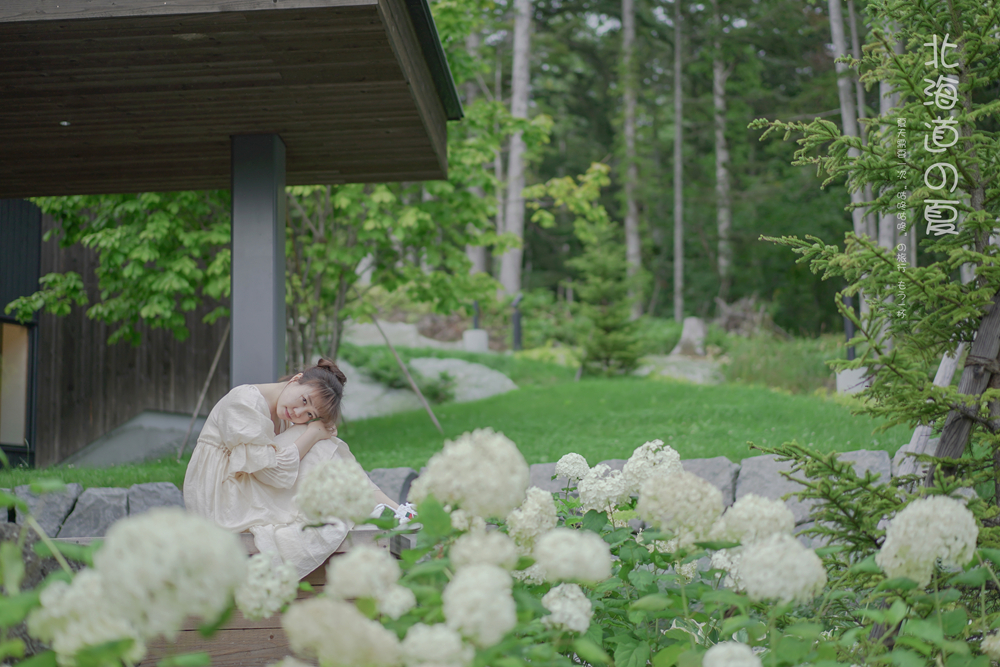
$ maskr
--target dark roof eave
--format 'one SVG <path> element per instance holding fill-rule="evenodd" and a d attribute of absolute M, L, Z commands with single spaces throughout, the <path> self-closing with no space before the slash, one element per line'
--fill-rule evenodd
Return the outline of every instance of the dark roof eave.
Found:
<path fill-rule="evenodd" d="M 448 120 L 461 120 L 464 115 L 463 109 L 437 29 L 427 0 L 406 0 L 406 5 L 417 35 L 419 43 Z"/>

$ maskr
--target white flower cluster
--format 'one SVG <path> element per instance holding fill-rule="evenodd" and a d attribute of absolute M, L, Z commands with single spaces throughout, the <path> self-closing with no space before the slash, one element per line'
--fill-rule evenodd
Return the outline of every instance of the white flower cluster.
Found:
<path fill-rule="evenodd" d="M 515 444 L 501 433 L 497 433 L 490 429 L 478 429 L 470 433 L 465 433 L 454 441 L 446 441 L 442 450 L 431 457 L 424 473 L 412 485 L 409 498 L 417 503 L 431 495 L 443 504 L 454 504 L 478 517 L 505 517 L 524 500 L 529 478 L 528 465 Z"/>
<path fill-rule="evenodd" d="M 461 509 L 457 509 L 450 512 L 450 517 L 452 528 L 459 531 L 485 531 L 486 527 L 485 520 Z"/>
<path fill-rule="evenodd" d="M 452 566 L 455 570 L 481 563 L 495 565 L 510 571 L 516 565 L 518 558 L 517 548 L 513 540 L 507 535 L 498 531 L 473 531 L 465 534 L 458 538 L 451 548 L 449 555 Z"/>
<path fill-rule="evenodd" d="M 131 662 L 138 662 L 146 655 L 146 647 L 142 637 L 133 626 L 111 606 L 107 602 L 103 577 L 95 571 L 85 569 L 77 574 L 72 584 L 61 581 L 55 581 L 45 588 L 40 595 L 41 608 L 34 611 L 28 617 L 27 627 L 31 635 L 48 643 L 56 653 L 58 663 L 66 667 L 76 665 L 75 654 L 86 647 L 123 639 L 133 639 L 134 643 L 124 657 Z"/>
<path fill-rule="evenodd" d="M 511 593 L 512 583 L 511 576 L 504 570 L 494 565 L 480 564 L 458 570 L 442 593 L 443 611 L 448 626 L 476 645 L 483 647 L 491 646 L 499 642 L 505 634 L 514 628 L 517 622 L 515 603 Z"/>
<path fill-rule="evenodd" d="M 545 582 L 545 574 L 541 567 L 536 563 L 523 570 L 516 570 L 512 572 L 512 576 L 518 580 L 526 583 L 530 585 L 539 585 Z"/>
<path fill-rule="evenodd" d="M 664 444 L 662 440 L 657 439 L 646 443 L 636 449 L 624 466 L 623 473 L 629 494 L 638 494 L 646 480 L 651 476 L 654 470 L 665 475 L 683 472 L 680 456 L 672 447 Z"/>
<path fill-rule="evenodd" d="M 822 562 L 815 552 L 805 547 L 795 538 L 787 534 L 779 533 L 744 548 L 737 571 L 741 582 L 748 595 L 755 601 L 768 600 L 803 603 L 815 597 L 827 583 L 827 576 Z"/>
<path fill-rule="evenodd" d="M 581 511 L 586 512 L 592 510 L 607 512 L 611 511 L 618 505 L 628 502 L 630 497 L 629 490 L 621 471 L 613 470 L 605 464 L 599 464 L 588 472 L 586 476 L 579 482 L 577 489 L 581 503 Z"/>
<path fill-rule="evenodd" d="M 582 633 L 586 632 L 589 627 L 593 612 L 592 604 L 578 585 L 565 583 L 553 588 L 543 596 L 541 602 L 543 607 L 552 613 L 542 618 L 542 622 L 545 627 Z"/>
<path fill-rule="evenodd" d="M 269 618 L 280 611 L 283 606 L 295 599 L 299 583 L 297 571 L 293 565 L 282 562 L 272 554 L 259 553 L 249 559 L 247 578 L 236 592 L 235 599 L 237 607 L 247 619 L 256 620 Z"/>
<path fill-rule="evenodd" d="M 406 667 L 466 667 L 472 663 L 475 653 L 472 647 L 463 643 L 461 636 L 445 624 L 426 625 L 421 622 L 410 627 L 402 643 L 402 648 Z"/>
<path fill-rule="evenodd" d="M 507 516 L 506 521 L 510 535 L 519 546 L 529 553 L 538 537 L 555 527 L 557 523 L 557 513 L 552 494 L 536 487 L 530 487 L 527 492 L 524 502 Z"/>
<path fill-rule="evenodd" d="M 315 667 L 292 656 L 286 656 L 280 661 L 275 663 L 271 663 L 266 667 Z"/>
<path fill-rule="evenodd" d="M 921 586 L 926 586 L 931 578 L 935 563 L 939 558 L 944 566 L 963 566 L 973 557 L 979 530 L 972 514 L 962 502 L 945 496 L 933 496 L 915 500 L 898 513 L 889 525 L 883 545 L 876 557 L 876 562 L 890 578 L 906 577 L 915 581 Z"/>
<path fill-rule="evenodd" d="M 733 641 L 726 641 L 714 645 L 706 652 L 702 660 L 702 667 L 762 667 L 762 662 L 748 645 Z"/>
<path fill-rule="evenodd" d="M 374 599 L 380 612 L 396 620 L 416 604 L 415 596 L 411 589 L 397 584 L 401 573 L 398 563 L 387 550 L 367 545 L 359 545 L 351 549 L 347 554 L 331 559 L 327 567 L 327 579 L 326 592 L 336 598 L 345 599 L 368 598 Z"/>
<path fill-rule="evenodd" d="M 391 667 L 401 664 L 402 660 L 399 641 L 394 633 L 385 628 L 379 622 L 366 618 L 353 604 L 327 597 L 315 597 L 292 604 L 282 618 L 282 625 L 288 637 L 290 646 L 295 653 L 306 658 L 316 659 L 325 667 Z"/>
<path fill-rule="evenodd" d="M 794 513 L 780 500 L 766 498 L 753 494 L 747 494 L 736 501 L 716 523 L 711 532 L 711 537 L 715 539 L 739 542 L 746 545 L 780 533 L 791 535 L 794 531 L 795 523 Z"/>
<path fill-rule="evenodd" d="M 600 582 L 610 577 L 612 560 L 608 544 L 596 533 L 586 530 L 577 530 L 560 527 L 548 532 L 538 540 L 533 554 L 537 565 L 543 573 L 546 581 L 575 580 L 590 582 Z"/>
<path fill-rule="evenodd" d="M 136 662 L 145 654 L 144 641 L 161 634 L 172 640 L 188 615 L 210 620 L 216 619 L 228 605 L 236 588 L 242 583 L 246 569 L 246 555 L 237 537 L 207 521 L 177 508 L 159 508 L 115 523 L 107 533 L 103 547 L 95 556 L 94 568 L 80 571 L 71 583 L 55 582 L 44 590 L 40 596 L 41 606 L 28 616 L 28 627 L 32 635 L 52 645 L 60 665 L 75 665 L 74 654 L 84 647 L 130 637 L 135 642 L 125 657 Z"/>
<path fill-rule="evenodd" d="M 338 520 L 343 521 L 361 522 L 368 518 L 376 503 L 373 489 L 366 474 L 358 463 L 346 459 L 335 458 L 318 464 L 308 472 L 300 485 L 295 501 L 298 508 L 309 521 L 328 523 Z"/>
<path fill-rule="evenodd" d="M 1000 633 L 992 633 L 983 637 L 980 649 L 995 662 L 1000 662 Z"/>
<path fill-rule="evenodd" d="M 584 478 L 590 470 L 590 466 L 584 457 L 575 453 L 569 453 L 560 458 L 557 462 L 555 468 L 555 474 L 560 477 L 564 477 L 568 479 L 571 484 L 578 482 Z"/>
<path fill-rule="evenodd" d="M 670 531 L 680 540 L 679 546 L 686 547 L 707 537 L 713 525 L 722 512 L 722 493 L 712 484 L 693 474 L 686 472 L 671 472 L 669 468 L 655 469 L 643 484 L 636 509 L 639 516 L 655 527 Z"/>
<path fill-rule="evenodd" d="M 718 569 L 726 572 L 725 580 L 723 582 L 723 586 L 736 590 L 743 590 L 742 581 L 739 576 L 739 568 L 742 557 L 742 548 L 735 548 L 733 549 L 722 549 L 712 553 L 710 564 L 712 569 Z"/>

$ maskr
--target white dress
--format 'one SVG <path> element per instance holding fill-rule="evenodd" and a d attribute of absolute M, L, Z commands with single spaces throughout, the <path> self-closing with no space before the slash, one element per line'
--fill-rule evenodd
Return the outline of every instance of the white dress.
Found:
<path fill-rule="evenodd" d="M 338 451 L 343 443 L 338 439 L 323 440 L 314 445 L 301 461 L 294 441 L 307 428 L 303 425 L 293 426 L 275 437 L 267 401 L 254 385 L 241 385 L 231 390 L 211 411 L 202 430 L 185 475 L 183 492 L 186 508 L 233 532 L 252 532 L 257 549 L 295 565 L 301 578 L 320 566 L 339 546 L 353 525 L 349 522 L 339 522 L 319 528 L 304 528 L 306 522 L 293 501 L 298 484 L 311 467 L 322 461 L 341 457 Z"/>

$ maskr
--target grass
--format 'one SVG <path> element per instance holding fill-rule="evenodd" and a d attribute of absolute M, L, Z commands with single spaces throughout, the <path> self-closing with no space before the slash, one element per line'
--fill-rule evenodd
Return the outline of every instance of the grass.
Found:
<path fill-rule="evenodd" d="M 80 483 L 84 488 L 99 487 L 126 487 L 140 483 L 169 481 L 181 489 L 190 452 L 178 463 L 173 455 L 159 460 L 136 464 L 118 465 L 104 468 L 57 466 L 44 469 L 37 469 L 22 467 L 0 469 L 0 488 L 11 488 L 30 483 L 34 480 L 42 478 L 58 478 L 67 483 Z"/>
<path fill-rule="evenodd" d="M 661 438 L 677 449 L 683 458 L 725 456 L 735 461 L 758 454 L 748 449 L 748 441 L 770 446 L 795 439 L 825 452 L 864 449 L 885 450 L 891 454 L 910 438 L 911 432 L 903 426 L 872 436 L 877 423 L 866 416 L 851 416 L 849 408 L 816 396 L 787 394 L 765 388 L 741 385 L 702 386 L 679 382 L 631 379 L 595 379 L 549 387 L 532 387 L 471 403 L 438 406 L 435 411 L 449 439 L 466 431 L 488 426 L 501 431 L 517 443 L 529 463 L 554 461 L 567 452 L 578 452 L 592 464 L 604 459 L 627 458 L 635 448 L 650 439 Z M 404 466 L 420 468 L 444 441 L 422 410 L 349 423 L 341 431 L 341 437 L 351 444 L 352 450 L 366 468 Z"/>
<path fill-rule="evenodd" d="M 817 338 L 796 338 L 789 341 L 783 341 L 767 334 L 746 338 L 729 335 L 726 339 L 726 356 L 730 361 L 722 368 L 727 380 L 783 389 L 795 393 L 814 393 L 817 389 L 836 390 L 835 374 L 825 362 L 832 359 L 846 358 L 846 351 L 842 344 L 843 336 L 839 334 L 828 334 Z"/>

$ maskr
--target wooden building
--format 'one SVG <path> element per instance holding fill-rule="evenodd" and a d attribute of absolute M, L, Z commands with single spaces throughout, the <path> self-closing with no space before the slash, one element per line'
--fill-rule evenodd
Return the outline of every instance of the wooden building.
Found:
<path fill-rule="evenodd" d="M 39 274 L 72 269 L 86 276 L 90 258 L 83 252 L 39 250 L 36 241 L 45 223 L 24 197 L 231 188 L 233 195 L 232 334 L 229 357 L 208 399 L 218 398 L 228 385 L 281 374 L 284 364 L 284 185 L 436 179 L 447 175 L 446 121 L 461 119 L 461 107 L 426 0 L 89 0 L 85 1 L 5 0 L 0 5 L 0 124 L 4 129 L 0 158 L 0 296 L 7 300 L 34 290 Z M 10 424 L 0 443 L 43 464 L 55 463 L 145 409 L 191 411 L 222 329 L 193 326 L 194 338 L 181 346 L 161 332 L 150 332 L 143 347 L 106 346 L 107 330 L 79 313 L 58 322 L 45 316 L 23 328 L 2 314 L 4 381 L 24 392 L 0 391 L 0 420 Z"/>

